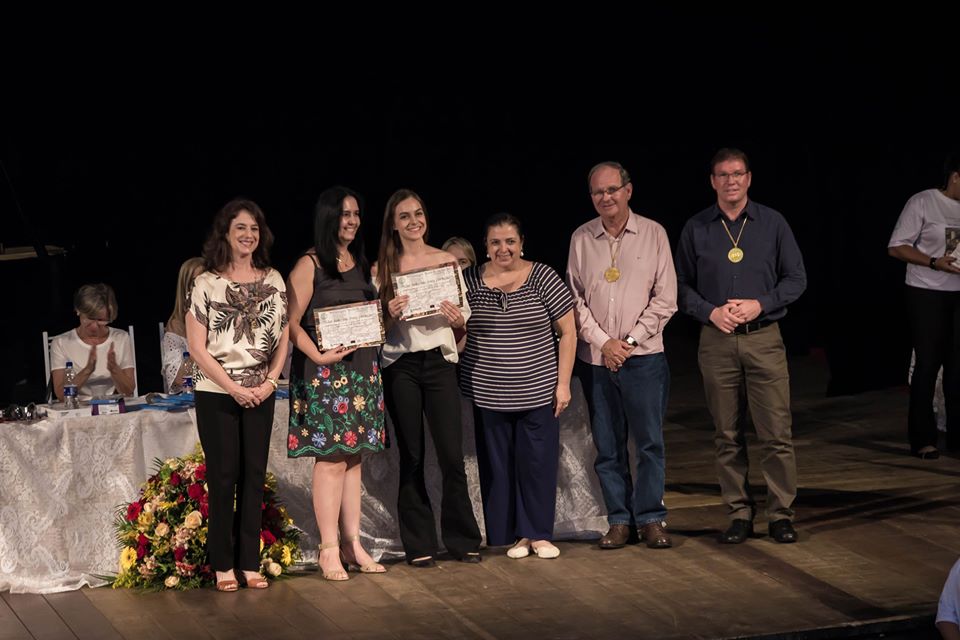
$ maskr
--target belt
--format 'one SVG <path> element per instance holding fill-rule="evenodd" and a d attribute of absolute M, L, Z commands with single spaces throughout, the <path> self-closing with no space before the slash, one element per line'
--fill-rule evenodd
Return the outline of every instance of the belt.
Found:
<path fill-rule="evenodd" d="M 742 324 L 736 326 L 733 331 L 734 334 L 746 335 L 757 331 L 771 325 L 775 321 L 765 320 L 756 321 Z"/>

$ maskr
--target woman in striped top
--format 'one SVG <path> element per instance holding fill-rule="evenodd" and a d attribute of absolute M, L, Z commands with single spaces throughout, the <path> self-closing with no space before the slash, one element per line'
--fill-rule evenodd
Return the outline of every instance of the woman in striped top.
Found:
<path fill-rule="evenodd" d="M 560 551 L 552 544 L 559 451 L 559 414 L 570 404 L 570 382 L 576 347 L 576 336 L 572 295 L 555 271 L 547 265 L 522 259 L 524 235 L 520 221 L 510 214 L 496 214 L 485 224 L 485 244 L 489 261 L 464 272 L 468 301 L 472 312 L 460 371 L 463 394 L 473 400 L 482 418 L 476 426 L 477 452 L 488 546 L 513 545 L 506 555 L 521 559 L 532 551 L 542 558 L 556 558 Z"/>

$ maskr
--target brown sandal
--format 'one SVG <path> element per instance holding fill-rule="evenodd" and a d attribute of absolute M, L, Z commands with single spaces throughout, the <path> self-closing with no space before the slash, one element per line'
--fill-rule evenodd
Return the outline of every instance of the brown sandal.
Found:
<path fill-rule="evenodd" d="M 355 562 L 345 562 L 347 571 L 353 570 L 368 574 L 377 574 L 386 573 L 387 569 L 382 564 L 372 561 L 369 564 L 361 566 Z M 340 543 L 342 560 L 347 560 L 346 556 L 343 552 L 342 548 L 344 544 L 348 544 L 360 540 L 360 535 L 355 535 L 350 537 L 341 539 Z"/>
<path fill-rule="evenodd" d="M 220 580 L 216 581 L 216 590 L 222 592 L 236 592 L 239 587 L 237 580 L 228 580 Z"/>

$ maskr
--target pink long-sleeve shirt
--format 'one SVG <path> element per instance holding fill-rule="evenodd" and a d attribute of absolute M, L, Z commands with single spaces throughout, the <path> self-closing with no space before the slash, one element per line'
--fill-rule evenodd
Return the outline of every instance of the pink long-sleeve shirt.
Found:
<path fill-rule="evenodd" d="M 576 321 L 579 338 L 577 352 L 579 359 L 594 365 L 603 366 L 601 350 L 604 343 L 611 338 L 623 339 L 630 335 L 639 343 L 631 355 L 646 355 L 663 351 L 662 330 L 677 308 L 677 281 L 668 238 L 662 225 L 631 212 L 621 239 L 616 264 L 621 276 L 616 282 L 607 282 L 603 274 L 611 265 L 611 243 L 614 239 L 605 230 L 599 217 L 580 226 L 572 235 L 567 270 L 567 282 L 574 296 Z"/>

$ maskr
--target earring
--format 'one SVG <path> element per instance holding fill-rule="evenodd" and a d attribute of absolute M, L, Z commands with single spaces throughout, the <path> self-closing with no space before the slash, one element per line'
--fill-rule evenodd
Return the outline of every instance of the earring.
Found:
<path fill-rule="evenodd" d="M 489 259 L 490 259 L 490 255 L 488 254 L 486 254 L 486 258 Z"/>
<path fill-rule="evenodd" d="M 523 257 L 524 255 L 524 253 L 522 249 L 520 252 L 520 256 Z"/>

